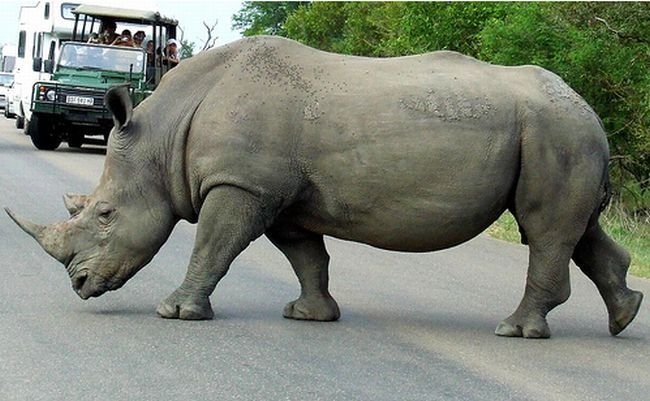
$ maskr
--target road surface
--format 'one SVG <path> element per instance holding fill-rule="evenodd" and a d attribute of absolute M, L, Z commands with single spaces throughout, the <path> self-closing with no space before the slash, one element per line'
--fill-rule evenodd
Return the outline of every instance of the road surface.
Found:
<path fill-rule="evenodd" d="M 650 309 L 646 301 L 633 324 L 616 339 L 608 334 L 606 310 L 593 285 L 573 265 L 571 269 L 573 292 L 569 301 L 548 315 L 553 335 L 550 340 L 507 339 L 492 335 L 497 323 L 512 312 L 520 300 L 524 286 L 527 247 L 482 237 L 450 250 L 426 254 L 406 254 L 383 251 L 362 245 L 330 239 L 326 243 L 331 254 L 331 291 L 342 309 L 342 320 L 332 323 L 299 322 L 281 318 L 283 305 L 298 296 L 299 286 L 286 259 L 264 238 L 253 243 L 236 261 L 211 298 L 217 319 L 200 322 L 164 320 L 154 314 L 158 302 L 174 290 L 182 281 L 193 241 L 194 226 L 182 222 L 153 261 L 120 290 L 84 302 L 72 291 L 63 267 L 47 255 L 2 212 L 0 222 L 0 400 L 389 400 L 647 400 L 650 396 Z M 88 193 L 95 187 L 102 170 L 104 155 L 101 149 L 70 150 L 65 144 L 55 152 L 37 151 L 9 119 L 0 119 L 0 204 L 44 224 L 68 217 L 60 196 L 66 191 Z M 630 286 L 650 294 L 650 281 L 630 278 Z"/>

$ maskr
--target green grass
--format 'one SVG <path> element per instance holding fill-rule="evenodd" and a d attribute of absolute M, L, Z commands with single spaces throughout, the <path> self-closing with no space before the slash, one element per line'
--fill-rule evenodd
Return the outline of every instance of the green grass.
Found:
<path fill-rule="evenodd" d="M 612 206 L 605 211 L 601 216 L 600 221 L 604 229 L 613 239 L 631 253 L 632 261 L 629 272 L 636 276 L 650 278 L 650 216 L 634 217 L 630 217 L 622 210 Z M 491 226 L 486 231 L 490 236 L 512 242 L 520 242 L 520 238 L 517 224 L 513 216 L 507 211 Z"/>

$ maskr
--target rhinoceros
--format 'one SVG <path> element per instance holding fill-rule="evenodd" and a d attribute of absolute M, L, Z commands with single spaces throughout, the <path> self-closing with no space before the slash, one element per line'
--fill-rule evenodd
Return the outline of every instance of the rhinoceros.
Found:
<path fill-rule="evenodd" d="M 33 223 L 7 210 L 13 220 L 66 268 L 75 291 L 83 300 L 119 288 L 153 258 L 180 219 L 198 224 L 195 242 L 185 279 L 177 290 L 161 302 L 156 312 L 164 318 L 209 319 L 214 316 L 209 298 L 236 256 L 263 234 L 289 259 L 301 286 L 300 297 L 283 308 L 285 318 L 330 321 L 340 318 L 340 309 L 328 290 L 328 255 L 324 243 L 325 235 L 395 251 L 426 252 L 452 247 L 478 235 L 508 209 L 515 216 L 523 242 L 529 246 L 529 262 L 525 292 L 517 309 L 497 326 L 496 335 L 539 338 L 550 337 L 546 314 L 570 296 L 569 265 L 571 258 L 595 284 L 608 308 L 610 334 L 617 335 L 636 317 L 643 295 L 626 287 L 626 276 L 631 257 L 600 228 L 598 217 L 608 199 L 608 145 L 602 123 L 589 105 L 555 74 L 535 66 L 508 67 L 493 65 L 450 51 L 383 59 L 346 56 L 320 51 L 286 39 L 264 36 L 248 38 L 188 58 L 167 74 L 153 95 L 133 110 L 127 88 L 117 86 L 106 93 L 105 103 L 114 116 L 102 177 L 91 195 L 70 194 L 63 197 L 71 218 L 48 226 Z"/>

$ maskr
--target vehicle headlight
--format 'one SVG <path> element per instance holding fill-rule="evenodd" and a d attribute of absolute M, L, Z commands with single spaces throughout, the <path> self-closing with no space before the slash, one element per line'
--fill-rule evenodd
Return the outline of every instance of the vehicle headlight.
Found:
<path fill-rule="evenodd" d="M 51 101 L 51 102 L 55 101 L 56 97 L 56 90 L 57 89 L 42 85 L 38 87 L 38 100 L 43 101 Z"/>

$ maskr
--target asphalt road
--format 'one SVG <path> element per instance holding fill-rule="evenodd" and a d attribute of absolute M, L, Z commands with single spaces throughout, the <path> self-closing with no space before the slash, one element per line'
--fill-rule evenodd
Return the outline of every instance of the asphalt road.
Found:
<path fill-rule="evenodd" d="M 334 323 L 297 322 L 281 318 L 283 305 L 298 296 L 299 286 L 286 259 L 264 238 L 255 242 L 238 258 L 211 298 L 217 319 L 203 322 L 164 320 L 155 316 L 156 305 L 181 283 L 193 241 L 194 227 L 181 222 L 153 262 L 120 290 L 85 302 L 74 294 L 62 266 L 48 256 L 2 212 L 0 226 L 0 400 L 492 400 L 647 400 L 650 396 L 650 308 L 646 301 L 633 324 L 616 339 L 608 334 L 605 307 L 592 284 L 572 266 L 573 297 L 549 315 L 553 337 L 548 340 L 507 339 L 492 335 L 497 323 L 514 310 L 523 292 L 528 249 L 482 236 L 455 249 L 429 254 L 401 254 L 332 239 L 326 242 L 331 255 L 331 291 L 342 309 L 342 319 Z M 44 224 L 68 217 L 60 196 L 67 191 L 90 193 L 101 174 L 104 156 L 100 149 L 69 150 L 65 145 L 55 152 L 37 151 L 24 134 L 13 128 L 13 120 L 0 119 L 0 204 Z M 630 278 L 630 286 L 650 294 L 650 281 Z"/>

